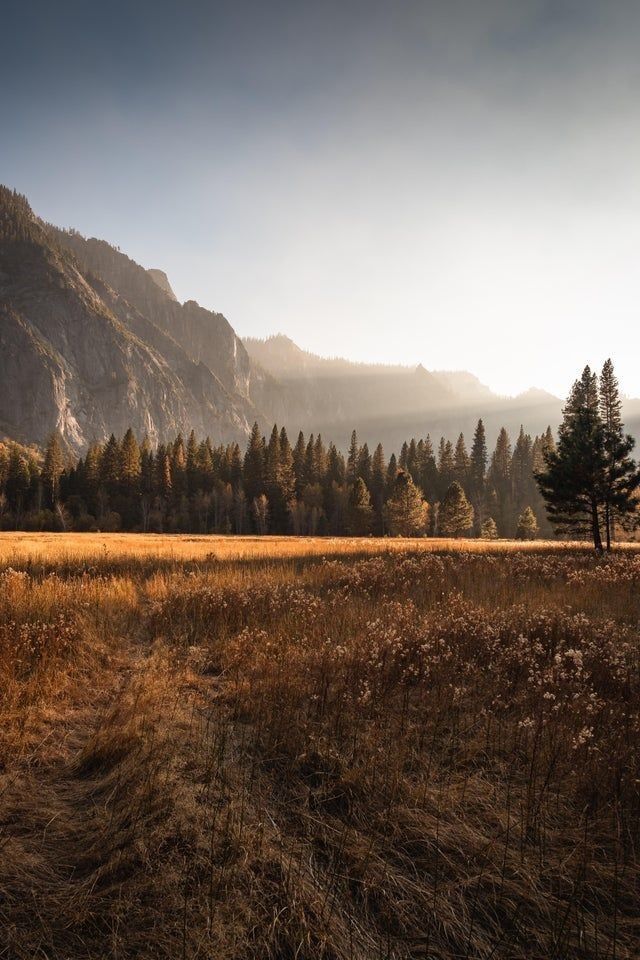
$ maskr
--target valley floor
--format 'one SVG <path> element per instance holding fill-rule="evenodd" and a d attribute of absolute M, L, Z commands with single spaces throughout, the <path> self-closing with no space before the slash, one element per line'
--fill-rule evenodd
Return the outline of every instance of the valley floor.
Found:
<path fill-rule="evenodd" d="M 69 559 L 86 560 L 130 557 L 164 559 L 171 562 L 192 560 L 285 559 L 295 557 L 331 557 L 413 551 L 440 552 L 460 551 L 487 552 L 592 550 L 591 544 L 560 541 L 532 541 L 429 538 L 323 537 L 168 534 L 103 533 L 37 533 L 0 531 L 0 563 L 21 562 L 27 559 L 48 563 Z M 622 542 L 614 546 L 616 550 L 640 550 L 640 542 Z"/>
<path fill-rule="evenodd" d="M 381 958 L 541 958 L 636 958 L 640 939 L 640 642 L 640 552 L 632 548 L 602 559 L 572 545 L 422 541 L 109 535 L 0 534 L 0 958 L 17 958 L 200 958 L 338 960 Z"/>

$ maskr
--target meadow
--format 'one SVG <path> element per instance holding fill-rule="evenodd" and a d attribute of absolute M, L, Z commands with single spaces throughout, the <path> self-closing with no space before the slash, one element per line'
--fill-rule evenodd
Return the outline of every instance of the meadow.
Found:
<path fill-rule="evenodd" d="M 640 957 L 640 549 L 630 546 L 601 559 L 581 545 L 472 541 L 4 534 L 0 536 L 0 958 L 215 958 L 241 960 L 347 960 L 593 958 L 624 960 Z"/>

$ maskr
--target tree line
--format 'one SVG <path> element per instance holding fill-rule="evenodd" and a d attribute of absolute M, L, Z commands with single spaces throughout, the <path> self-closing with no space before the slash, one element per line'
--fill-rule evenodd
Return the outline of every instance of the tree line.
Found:
<path fill-rule="evenodd" d="M 442 437 L 435 449 L 430 437 L 409 440 L 387 460 L 380 444 L 372 451 L 353 434 L 345 457 L 332 442 L 326 446 L 321 436 L 299 434 L 292 446 L 285 428 L 274 427 L 267 438 L 255 423 L 244 452 L 237 443 L 217 445 L 192 433 L 185 439 L 182 435 L 153 449 L 147 438 L 140 443 L 130 428 L 120 440 L 113 435 L 104 443 L 93 443 L 82 458 L 70 463 L 59 435 L 53 433 L 41 457 L 17 444 L 0 445 L 0 525 L 6 529 L 49 529 L 160 532 L 238 533 L 355 536 L 411 535 L 532 537 L 550 532 L 533 473 L 543 465 L 544 452 L 555 444 L 550 430 L 533 440 L 522 428 L 513 448 L 506 430 L 501 429 L 493 452 L 489 455 L 483 422 L 479 419 L 470 449 L 461 433 L 454 444 Z"/>
<path fill-rule="evenodd" d="M 6 529 L 377 536 L 390 535 L 535 539 L 554 535 L 592 538 L 597 549 L 610 546 L 616 531 L 630 529 L 638 519 L 636 497 L 640 475 L 630 456 L 634 442 L 623 430 L 618 385 L 609 360 L 598 379 L 587 367 L 567 401 L 557 443 L 550 428 L 541 436 L 532 437 L 521 428 L 514 445 L 503 427 L 490 455 L 483 422 L 479 419 L 469 449 L 462 432 L 454 443 L 442 437 L 435 448 L 430 437 L 409 440 L 387 460 L 380 444 L 372 451 L 353 432 L 346 457 L 333 443 L 325 444 L 321 436 L 299 434 L 292 446 L 285 428 L 274 427 L 267 438 L 255 423 L 244 452 L 237 443 L 214 445 L 209 438 L 179 436 L 154 448 L 146 437 L 140 443 L 130 428 L 123 437 L 92 444 L 83 457 L 71 462 L 58 433 L 52 435 L 42 455 L 14 443 L 0 444 L 0 527 Z"/>

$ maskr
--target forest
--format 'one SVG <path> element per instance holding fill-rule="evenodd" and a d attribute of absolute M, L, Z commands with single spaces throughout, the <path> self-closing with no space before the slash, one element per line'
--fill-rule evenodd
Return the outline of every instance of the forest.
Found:
<path fill-rule="evenodd" d="M 405 442 L 399 453 L 386 458 L 381 444 L 371 451 L 366 443 L 360 444 L 354 430 L 346 458 L 333 443 L 325 444 L 321 436 L 299 434 L 292 446 L 285 428 L 274 427 L 267 438 L 255 423 L 244 452 L 237 443 L 214 445 L 210 438 L 199 439 L 194 432 L 153 448 L 146 437 L 139 441 L 130 428 L 122 437 L 91 445 L 83 458 L 71 462 L 58 433 L 52 435 L 42 455 L 11 442 L 0 446 L 0 513 L 2 529 L 102 531 L 233 533 L 357 536 L 369 535 L 523 537 L 552 534 L 533 474 L 544 466 L 544 452 L 554 448 L 553 432 L 532 439 L 522 428 L 514 445 L 503 428 L 489 456 L 484 426 L 479 420 L 469 449 L 462 433 L 454 443 L 442 437 L 435 449 L 430 437 Z"/>
<path fill-rule="evenodd" d="M 483 421 L 479 419 L 469 448 L 462 432 L 454 443 L 441 437 L 436 450 L 430 436 L 407 441 L 387 460 L 381 443 L 372 452 L 353 430 L 346 458 L 333 442 L 300 432 L 293 446 L 285 428 L 274 425 L 267 440 L 255 422 L 244 453 L 238 443 L 213 445 L 211 438 L 199 439 L 194 431 L 153 447 L 146 436 L 140 443 L 130 427 L 122 437 L 91 445 L 84 456 L 74 461 L 67 456 L 61 436 L 53 432 L 42 454 L 13 443 L 0 444 L 0 529 L 112 532 L 344 536 L 467 537 L 531 540 L 556 535 L 593 540 L 596 550 L 608 549 L 619 531 L 628 536 L 638 525 L 637 495 L 640 471 L 630 456 L 636 441 L 624 431 L 618 385 L 610 359 L 599 377 L 587 366 L 571 390 L 556 440 L 550 427 L 534 439 L 522 427 L 514 445 L 503 427 L 490 456 Z"/>

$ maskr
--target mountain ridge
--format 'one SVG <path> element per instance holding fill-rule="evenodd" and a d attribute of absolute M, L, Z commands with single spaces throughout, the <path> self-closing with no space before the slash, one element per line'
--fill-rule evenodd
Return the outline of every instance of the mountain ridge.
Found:
<path fill-rule="evenodd" d="M 362 440 L 397 450 L 408 437 L 470 435 L 481 416 L 490 435 L 505 426 L 513 436 L 522 426 L 533 434 L 558 425 L 562 404 L 558 398 L 534 387 L 512 398 L 498 396 L 469 371 L 430 371 L 425 365 L 373 364 L 311 354 L 282 332 L 263 339 L 239 336 L 223 314 L 202 307 L 194 299 L 179 303 L 164 270 L 143 267 L 108 242 L 48 224 L 36 216 L 26 198 L 0 185 L 0 434 L 27 443 L 42 444 L 53 430 L 59 430 L 70 449 L 83 450 L 91 441 L 132 428 L 155 443 L 192 429 L 219 442 L 244 441 L 254 421 L 265 431 L 276 421 L 294 435 L 299 430 L 321 434 L 344 449 L 354 428 Z M 640 432 L 640 401 L 625 401 L 632 432 Z"/>

